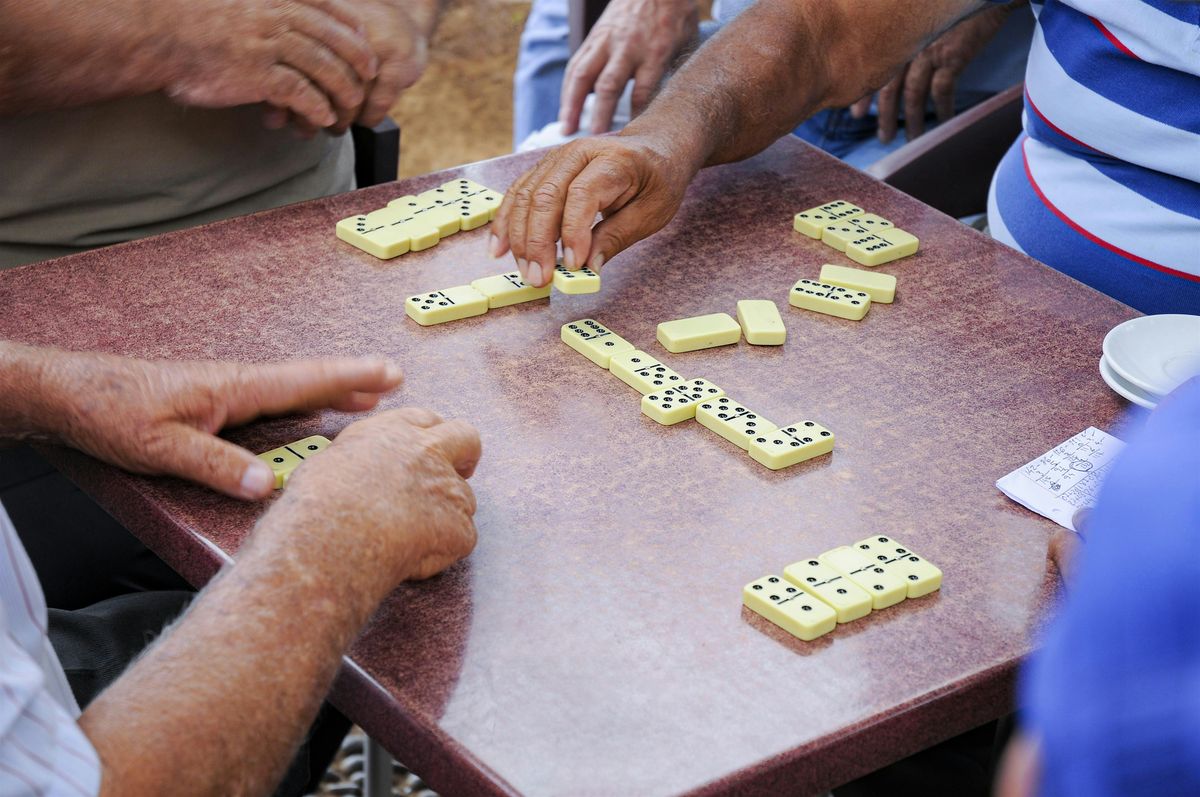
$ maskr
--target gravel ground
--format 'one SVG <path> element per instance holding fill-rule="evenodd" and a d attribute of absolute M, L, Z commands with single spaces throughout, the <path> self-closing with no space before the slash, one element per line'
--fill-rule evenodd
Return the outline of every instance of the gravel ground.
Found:
<path fill-rule="evenodd" d="M 354 726 L 343 742 L 339 752 L 330 768 L 322 779 L 321 788 L 312 797 L 362 797 L 365 774 L 364 748 L 366 737 L 361 729 Z M 421 779 L 397 761 L 393 765 L 393 797 L 438 797 L 437 793 L 425 785 Z"/>

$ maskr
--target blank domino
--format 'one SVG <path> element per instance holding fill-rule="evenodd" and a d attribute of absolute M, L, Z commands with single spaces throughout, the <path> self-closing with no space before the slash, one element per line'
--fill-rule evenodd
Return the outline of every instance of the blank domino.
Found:
<path fill-rule="evenodd" d="M 714 399 L 702 401 L 696 409 L 696 420 L 702 425 L 716 433 L 726 440 L 746 450 L 754 438 L 776 430 L 777 426 L 740 404 L 727 397 L 722 396 Z"/>
<path fill-rule="evenodd" d="M 874 303 L 893 303 L 898 279 L 893 275 L 831 264 L 824 264 L 821 270 L 819 279 L 821 283 L 842 287 L 847 289 L 866 293 Z"/>
<path fill-rule="evenodd" d="M 746 607 L 804 641 L 809 641 L 833 630 L 837 623 L 837 614 L 831 607 L 777 576 L 767 575 L 748 584 L 743 588 L 743 603 Z"/>
<path fill-rule="evenodd" d="M 594 293 L 599 291 L 601 287 L 601 280 L 598 274 L 586 266 L 575 271 L 569 270 L 563 265 L 557 264 L 552 280 L 553 287 L 563 294 L 572 295 Z"/>
<path fill-rule="evenodd" d="M 638 350 L 612 355 L 609 364 L 609 370 L 615 376 L 644 395 L 682 385 L 684 381 L 681 376 L 646 353 Z"/>
<path fill-rule="evenodd" d="M 566 324 L 561 329 L 561 339 L 569 346 L 586 357 L 598 366 L 607 369 L 612 355 L 635 350 L 634 346 L 602 325 L 592 319 L 584 319 Z"/>
<path fill-rule="evenodd" d="M 898 228 L 880 230 L 874 234 L 857 239 L 847 245 L 845 252 L 850 259 L 860 264 L 873 267 L 917 253 L 919 246 L 919 240 L 909 233 Z"/>
<path fill-rule="evenodd" d="M 843 200 L 838 200 L 818 207 L 797 213 L 794 218 L 794 229 L 814 239 L 821 239 L 824 227 L 835 222 L 864 214 L 863 209 Z"/>
<path fill-rule="evenodd" d="M 477 291 L 487 297 L 489 309 L 494 309 L 548 297 L 551 289 L 549 285 L 538 288 L 525 283 L 518 272 L 507 273 L 479 279 L 469 283 Z"/>
<path fill-rule="evenodd" d="M 786 330 L 776 304 L 770 300 L 739 300 L 737 304 L 737 320 L 748 343 L 754 345 L 782 345 L 786 338 Z"/>
<path fill-rule="evenodd" d="M 939 589 L 942 581 L 942 571 L 897 541 L 885 536 L 874 536 L 858 542 L 854 546 L 871 557 L 886 571 L 899 577 L 907 586 L 907 598 L 921 597 Z"/>
<path fill-rule="evenodd" d="M 423 326 L 439 324 L 484 314 L 489 310 L 489 298 L 469 285 L 464 285 L 409 297 L 405 303 L 405 309 L 410 318 Z"/>
<path fill-rule="evenodd" d="M 660 323 L 657 328 L 657 340 L 669 352 L 680 353 L 734 344 L 740 340 L 741 328 L 737 322 L 725 312 L 706 315 Z"/>
<path fill-rule="evenodd" d="M 271 469 L 275 476 L 275 488 L 280 489 L 286 484 L 292 473 L 303 461 L 328 447 L 331 441 L 321 435 L 314 435 L 284 446 L 258 455 Z"/>
<path fill-rule="evenodd" d="M 868 312 L 871 302 L 869 295 L 861 291 L 855 291 L 802 278 L 793 287 L 789 294 L 789 303 L 795 307 L 814 311 L 850 320 L 861 320 Z"/>
<path fill-rule="evenodd" d="M 859 549 L 842 546 L 817 556 L 818 560 L 860 586 L 872 596 L 873 609 L 883 609 L 903 601 L 907 596 L 907 584 L 896 575 L 888 572 L 876 563 L 874 559 Z"/>
<path fill-rule="evenodd" d="M 748 453 L 756 461 L 773 470 L 778 470 L 833 451 L 835 440 L 833 433 L 813 421 L 802 421 L 755 437 L 749 442 Z"/>
<path fill-rule="evenodd" d="M 644 396 L 641 403 L 641 409 L 644 414 L 662 425 L 672 425 L 695 417 L 700 402 L 719 398 L 724 396 L 723 390 L 704 379 L 695 379 L 673 388 L 654 392 Z"/>
<path fill-rule="evenodd" d="M 865 616 L 872 611 L 872 596 L 859 586 L 829 567 L 814 559 L 808 559 L 791 564 L 784 569 L 784 578 L 829 605 L 837 612 L 837 623 L 847 623 Z"/>

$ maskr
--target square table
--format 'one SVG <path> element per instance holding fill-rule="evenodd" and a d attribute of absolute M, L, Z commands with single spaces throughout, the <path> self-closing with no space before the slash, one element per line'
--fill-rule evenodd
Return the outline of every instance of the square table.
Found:
<path fill-rule="evenodd" d="M 256 362 L 303 356 L 388 355 L 404 366 L 408 381 L 384 406 L 420 405 L 472 421 L 482 432 L 485 455 L 474 479 L 480 544 L 470 558 L 434 580 L 399 587 L 384 603 L 349 653 L 332 695 L 333 702 L 443 794 L 552 795 L 803 794 L 837 785 L 1008 712 L 1017 664 L 1058 586 L 1045 554 L 1053 525 L 1002 497 L 993 481 L 1089 425 L 1112 427 L 1124 406 L 1102 383 L 1096 366 L 1103 334 L 1136 313 L 792 138 L 746 162 L 703 171 L 672 223 L 605 266 L 601 293 L 545 299 L 441 326 L 419 328 L 402 311 L 404 298 L 514 268 L 485 254 L 487 229 L 455 234 L 429 250 L 382 262 L 335 239 L 336 220 L 461 176 L 504 190 L 539 154 L 516 155 L 0 273 L 0 336 L 17 341 L 163 358 L 220 358 Z M 560 342 L 563 323 L 593 317 L 688 377 L 705 377 L 778 424 L 811 417 L 836 432 L 833 454 L 773 473 L 693 421 L 663 428 L 638 412 L 640 395 Z M 811 642 L 801 642 L 741 607 L 741 586 L 795 561 L 876 533 L 892 534 L 944 569 L 942 591 L 870 615 Z M 236 549 L 271 502 L 241 503 L 174 479 L 134 477 L 72 452 L 51 450 L 53 461 L 187 579 L 202 585 Z M 791 230 L 793 213 L 840 197 L 891 219 L 923 240 L 920 253 L 881 269 L 899 276 L 898 298 L 856 323 L 792 308 L 785 301 L 792 283 L 846 257 Z M 657 322 L 735 308 L 743 298 L 775 299 L 790 333 L 784 347 L 737 346 L 670 356 L 654 342 Z M 262 422 L 227 432 L 229 439 L 259 452 L 317 432 L 333 438 L 352 418 L 327 412 Z"/>

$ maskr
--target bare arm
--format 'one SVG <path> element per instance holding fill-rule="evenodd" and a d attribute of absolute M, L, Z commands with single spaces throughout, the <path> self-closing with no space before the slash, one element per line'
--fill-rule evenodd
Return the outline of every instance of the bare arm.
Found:
<path fill-rule="evenodd" d="M 746 158 L 760 151 L 818 109 L 846 106 L 882 85 L 928 41 L 960 19 L 984 6 L 983 0 L 931 0 L 921 3 L 879 0 L 760 0 L 731 23 L 684 65 L 645 112 L 616 136 L 578 141 L 555 150 L 511 187 L 497 216 L 492 252 L 497 256 L 511 250 L 527 279 L 538 286 L 547 282 L 554 266 L 554 244 L 560 237 L 571 266 L 601 265 L 626 247 L 663 227 L 675 213 L 688 183 L 701 167 Z M 596 212 L 606 218 L 592 230 Z"/>

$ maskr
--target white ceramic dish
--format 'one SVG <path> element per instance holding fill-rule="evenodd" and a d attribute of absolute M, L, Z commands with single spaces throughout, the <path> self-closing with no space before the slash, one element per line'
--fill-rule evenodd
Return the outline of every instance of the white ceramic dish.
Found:
<path fill-rule="evenodd" d="M 1144 393 L 1159 397 L 1164 396 L 1192 376 L 1200 375 L 1200 315 L 1167 314 L 1140 317 L 1118 325 L 1107 334 L 1103 343 L 1103 352 L 1111 370 L 1126 383 Z"/>
<path fill-rule="evenodd" d="M 1108 386 L 1121 396 L 1142 407 L 1152 410 L 1157 404 L 1159 398 L 1140 390 L 1122 379 L 1111 367 L 1106 357 L 1102 355 L 1100 359 L 1099 368 L 1102 377 Z"/>

